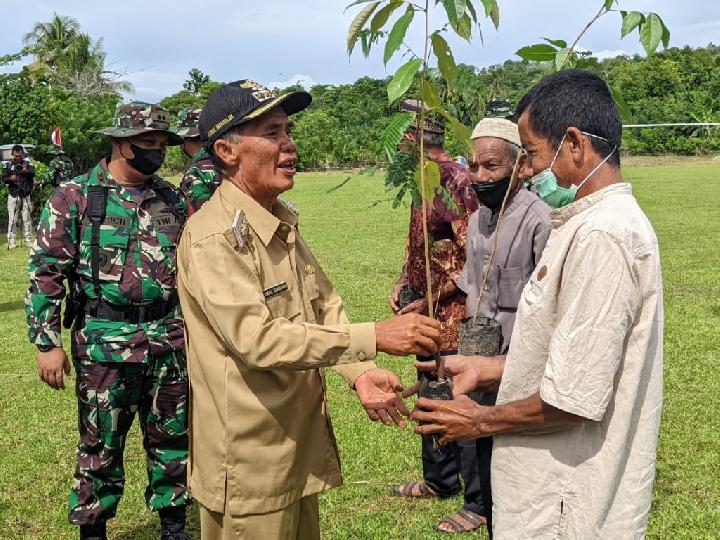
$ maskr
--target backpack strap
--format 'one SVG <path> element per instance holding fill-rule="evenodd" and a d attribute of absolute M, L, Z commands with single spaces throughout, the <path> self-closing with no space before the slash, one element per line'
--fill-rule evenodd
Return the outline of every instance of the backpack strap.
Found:
<path fill-rule="evenodd" d="M 91 252 L 91 268 L 93 287 L 97 300 L 101 299 L 101 292 L 99 275 L 100 261 L 100 229 L 106 215 L 106 208 L 108 193 L 108 188 L 101 186 L 89 186 L 87 196 L 87 206 L 86 213 L 89 217 L 91 226 L 91 238 L 90 242 Z"/>

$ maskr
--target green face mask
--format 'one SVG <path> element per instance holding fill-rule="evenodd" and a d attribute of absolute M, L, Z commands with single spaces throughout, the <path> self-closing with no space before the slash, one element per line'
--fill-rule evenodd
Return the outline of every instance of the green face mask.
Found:
<path fill-rule="evenodd" d="M 588 179 L 595 174 L 600 167 L 609 160 L 617 148 L 617 145 L 613 148 L 612 152 L 599 163 L 587 176 L 579 185 L 572 184 L 570 188 L 566 188 L 559 185 L 556 177 L 552 170 L 559 154 L 565 139 L 564 135 L 549 168 L 544 170 L 530 179 L 530 189 L 552 208 L 560 208 L 570 204 L 576 199 L 577 192 Z M 608 141 L 605 138 L 585 132 L 581 132 L 586 135 Z"/>

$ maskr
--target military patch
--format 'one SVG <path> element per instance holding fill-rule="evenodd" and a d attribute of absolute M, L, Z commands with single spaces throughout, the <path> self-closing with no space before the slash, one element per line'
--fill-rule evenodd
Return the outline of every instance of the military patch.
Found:
<path fill-rule="evenodd" d="M 263 290 L 263 295 L 266 300 L 288 290 L 289 288 L 286 282 L 284 281 L 279 283 L 268 288 Z"/>
<path fill-rule="evenodd" d="M 153 227 L 157 229 L 167 227 L 174 226 L 180 224 L 180 219 L 176 216 L 169 212 L 162 212 L 152 216 L 152 221 Z"/>
<path fill-rule="evenodd" d="M 99 253 L 99 269 L 101 273 L 105 274 L 109 274 L 113 267 L 117 253 L 115 249 L 101 249 Z"/>
<path fill-rule="evenodd" d="M 130 225 L 130 219 L 125 216 L 121 216 L 106 214 L 103 224 L 111 226 L 117 228 L 128 228 Z"/>

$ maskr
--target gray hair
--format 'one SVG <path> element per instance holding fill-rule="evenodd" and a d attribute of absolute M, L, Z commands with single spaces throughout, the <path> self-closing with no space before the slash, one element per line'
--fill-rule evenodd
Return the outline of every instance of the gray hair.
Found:
<path fill-rule="evenodd" d="M 224 140 L 234 144 L 239 144 L 242 140 L 242 128 L 245 127 L 241 124 L 230 129 L 216 140 Z M 216 173 L 222 176 L 226 173 L 225 163 L 216 155 L 213 146 L 206 148 Z"/>
<path fill-rule="evenodd" d="M 517 160 L 521 150 L 520 146 L 519 146 L 512 142 L 505 140 L 506 150 L 506 154 L 510 162 L 513 167 Z"/>

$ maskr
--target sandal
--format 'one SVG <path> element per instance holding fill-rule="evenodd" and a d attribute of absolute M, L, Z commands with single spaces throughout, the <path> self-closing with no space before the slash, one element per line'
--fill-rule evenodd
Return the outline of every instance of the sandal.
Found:
<path fill-rule="evenodd" d="M 479 528 L 487 523 L 486 517 L 467 510 L 461 509 L 459 512 L 442 520 L 436 527 L 436 530 L 440 532 L 451 533 L 456 533 L 469 532 Z"/>
<path fill-rule="evenodd" d="M 394 496 L 409 498 L 434 498 L 438 497 L 437 493 L 433 490 L 424 482 L 408 482 L 393 486 L 392 492 Z"/>

